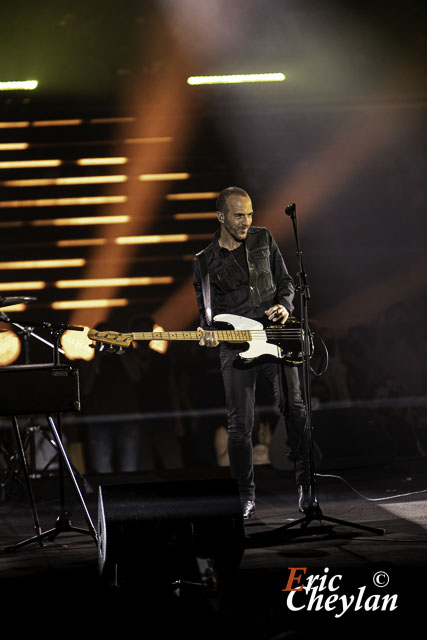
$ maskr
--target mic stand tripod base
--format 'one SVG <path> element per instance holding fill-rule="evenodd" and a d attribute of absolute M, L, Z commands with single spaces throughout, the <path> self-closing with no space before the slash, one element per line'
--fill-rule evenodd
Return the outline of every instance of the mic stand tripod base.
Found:
<path fill-rule="evenodd" d="M 385 529 L 373 527 L 356 523 L 353 523 L 345 520 L 323 515 L 320 507 L 317 501 L 314 501 L 304 516 L 290 523 L 280 527 L 273 532 L 276 534 L 285 531 L 300 524 L 302 529 L 306 529 L 312 520 L 318 520 L 322 525 L 322 522 L 329 522 L 351 527 L 372 533 L 376 535 L 385 535 Z"/>

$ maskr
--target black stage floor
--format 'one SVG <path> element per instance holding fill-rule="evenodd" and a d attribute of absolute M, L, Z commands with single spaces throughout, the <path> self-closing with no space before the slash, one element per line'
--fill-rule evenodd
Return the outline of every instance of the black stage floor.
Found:
<path fill-rule="evenodd" d="M 245 551 L 238 570 L 228 577 L 216 596 L 197 586 L 183 586 L 180 599 L 167 587 L 167 594 L 150 586 L 150 576 L 143 566 L 135 566 L 133 586 L 117 589 L 104 586 L 98 577 L 96 544 L 89 535 L 64 532 L 42 548 L 35 543 L 12 552 L 0 554 L 0 600 L 3 619 L 14 620 L 15 631 L 78 634 L 90 631 L 133 633 L 145 638 L 185 637 L 190 638 L 256 638 L 261 640 L 322 635 L 341 638 L 350 632 L 397 637 L 401 632 L 418 633 L 418 625 L 424 628 L 427 556 L 427 478 L 425 457 L 398 460 L 388 467 L 348 469 L 332 472 L 341 474 L 349 484 L 328 476 L 318 479 L 320 506 L 323 514 L 361 524 L 386 529 L 382 536 L 345 526 L 313 522 L 304 531 L 299 527 L 283 532 L 279 528 L 298 517 L 292 473 L 267 466 L 256 466 L 257 496 L 257 514 L 245 527 Z M 85 478 L 84 496 L 95 525 L 97 521 L 97 485 L 169 480 L 228 477 L 228 470 L 190 470 Z M 12 492 L 0 506 L 1 522 L 0 549 L 33 535 L 33 521 L 24 490 L 16 482 Z M 52 477 L 33 481 L 42 529 L 52 528 L 58 513 L 58 478 Z M 80 506 L 67 485 L 66 499 L 74 526 L 86 527 Z M 285 591 L 292 571 L 294 576 L 293 589 L 313 575 L 320 576 L 309 591 L 295 592 Z M 318 583 L 325 589 L 313 590 Z"/>

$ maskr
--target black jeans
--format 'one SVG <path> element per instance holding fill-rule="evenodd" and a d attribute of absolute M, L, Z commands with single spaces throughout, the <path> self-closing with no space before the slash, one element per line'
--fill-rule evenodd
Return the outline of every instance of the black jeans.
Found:
<path fill-rule="evenodd" d="M 287 430 L 288 443 L 295 461 L 296 484 L 310 484 L 308 441 L 305 430 L 306 410 L 301 391 L 298 371 L 295 367 L 285 366 L 278 362 L 265 362 L 255 361 L 247 365 L 239 358 L 235 359 L 242 346 L 222 344 L 220 354 L 221 368 L 225 390 L 228 418 L 228 451 L 232 476 L 237 479 L 241 500 L 255 499 L 255 488 L 253 462 L 252 433 L 254 423 L 255 391 L 258 375 L 262 372 L 271 383 L 276 403 L 284 418 Z"/>

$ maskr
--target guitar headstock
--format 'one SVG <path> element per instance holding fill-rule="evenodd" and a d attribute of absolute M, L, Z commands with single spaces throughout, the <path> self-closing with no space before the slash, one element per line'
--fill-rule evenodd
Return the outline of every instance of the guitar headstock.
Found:
<path fill-rule="evenodd" d="M 100 343 L 112 345 L 118 347 L 129 347 L 133 340 L 133 334 L 129 334 L 112 331 L 97 331 L 94 329 L 90 329 L 87 334 L 89 339 Z"/>

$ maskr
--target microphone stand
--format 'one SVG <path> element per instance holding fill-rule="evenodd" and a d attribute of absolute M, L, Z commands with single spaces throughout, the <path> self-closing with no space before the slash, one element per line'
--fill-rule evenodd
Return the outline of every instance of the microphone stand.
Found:
<path fill-rule="evenodd" d="M 311 352 L 310 333 L 308 322 L 308 302 L 310 298 L 310 293 L 307 276 L 304 267 L 297 226 L 296 203 L 286 206 L 285 212 L 292 220 L 296 243 L 299 268 L 298 276 L 299 282 L 301 322 L 302 329 L 301 346 L 303 357 L 302 373 L 304 397 L 306 409 L 306 421 L 302 437 L 307 438 L 309 459 L 310 491 L 310 505 L 304 516 L 275 530 L 275 534 L 299 525 L 304 529 L 314 520 L 323 521 L 344 525 L 379 535 L 384 535 L 385 530 L 347 521 L 329 516 L 323 514 L 319 502 L 313 452 L 313 434 L 311 396 L 310 353 Z"/>

